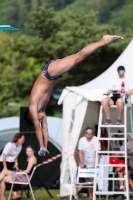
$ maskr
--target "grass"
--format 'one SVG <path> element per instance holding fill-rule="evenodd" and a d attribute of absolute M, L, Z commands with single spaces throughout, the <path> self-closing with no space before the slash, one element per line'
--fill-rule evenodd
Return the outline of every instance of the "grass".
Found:
<path fill-rule="evenodd" d="M 44 190 L 41 190 L 37 189 L 34 194 L 36 200 L 50 200 L 59 199 L 57 195 L 59 195 L 60 191 L 56 189 L 49 190 L 50 193 L 52 194 L 53 198 L 50 197 L 48 193 Z M 23 195 L 22 200 L 27 200 L 27 198 L 24 192 Z M 79 198 L 79 200 L 89 200 L 89 198 L 87 197 L 83 198 Z M 5 195 L 8 199 L 9 192 L 10 191 L 6 191 Z M 59 198 L 65 200 L 69 200 L 69 197 L 65 197 L 63 198 Z M 119 200 L 119 198 L 112 198 L 115 200 Z M 32 200 L 32 197 L 31 197 L 29 198 L 28 199 L 28 200 Z M 100 199 L 105 200 L 105 197 L 103 197 Z M 18 191 L 18 194 L 20 194 L 20 191 Z M 99 198 L 97 199 L 98 200 Z"/>
<path fill-rule="evenodd" d="M 45 200 L 43 199 L 47 200 L 58 199 L 57 195 L 59 195 L 59 190 L 49 190 L 49 191 L 53 197 L 53 198 L 50 197 L 48 193 L 44 190 L 37 189 L 34 194 L 36 200 Z M 27 200 L 27 198 L 25 192 L 23 192 L 23 195 L 22 200 Z M 5 195 L 8 199 L 9 192 L 10 191 L 6 191 Z M 28 197 L 28 200 L 32 200 L 32 196 L 31 195 L 29 199 Z M 18 195 L 19 194 L 22 192 L 18 191 Z"/>

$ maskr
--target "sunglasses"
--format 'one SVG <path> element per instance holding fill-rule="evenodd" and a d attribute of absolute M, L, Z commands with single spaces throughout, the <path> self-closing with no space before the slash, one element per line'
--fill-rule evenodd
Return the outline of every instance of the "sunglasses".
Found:
<path fill-rule="evenodd" d="M 121 74 L 119 73 L 124 74 L 125 71 L 123 70 L 118 70 L 118 74 Z"/>
<path fill-rule="evenodd" d="M 93 134 L 93 132 L 85 132 L 85 134 Z"/>

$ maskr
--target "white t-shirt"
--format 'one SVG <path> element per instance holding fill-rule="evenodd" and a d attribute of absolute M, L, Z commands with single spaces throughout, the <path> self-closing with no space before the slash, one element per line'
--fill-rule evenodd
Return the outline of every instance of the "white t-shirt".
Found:
<path fill-rule="evenodd" d="M 5 145 L 5 146 L 1 155 L 0 156 L 0 162 L 4 161 L 3 160 L 3 158 L 2 154 L 4 153 L 6 156 L 6 161 L 9 162 L 14 162 L 15 158 L 16 159 L 20 152 L 22 148 L 22 145 L 20 145 L 16 146 L 15 143 L 9 142 Z"/>
<path fill-rule="evenodd" d="M 133 89 L 133 81 L 129 80 L 128 80 L 125 78 L 121 79 L 120 78 L 113 80 L 113 81 L 111 85 L 110 85 L 108 89 L 113 90 L 121 90 L 121 85 L 123 81 L 125 85 L 125 91 L 127 91 L 131 89 Z"/>
<path fill-rule="evenodd" d="M 128 140 L 127 145 L 127 153 L 133 152 L 133 141 Z M 125 149 L 125 142 L 124 140 L 122 146 L 120 146 L 120 151 L 124 151 Z M 129 166 L 130 164 L 130 163 L 132 156 L 129 156 Z M 125 156 L 125 154 L 120 154 L 123 156 Z"/>
<path fill-rule="evenodd" d="M 133 142 L 129 140 L 128 139 L 127 146 L 127 152 L 133 152 Z M 122 146 L 120 146 L 120 150 L 123 151 L 125 150 L 125 146 L 124 142 L 125 144 L 124 140 Z"/>
<path fill-rule="evenodd" d="M 100 141 L 98 144 L 98 140 L 96 136 L 93 136 L 93 137 L 91 141 L 88 141 L 86 137 L 84 137 L 80 138 L 78 146 L 78 150 L 82 150 L 83 151 L 84 159 L 84 164 L 90 166 L 94 167 L 95 163 L 95 153 L 97 149 L 97 145 L 99 145 L 98 148 L 99 151 L 101 148 Z"/>

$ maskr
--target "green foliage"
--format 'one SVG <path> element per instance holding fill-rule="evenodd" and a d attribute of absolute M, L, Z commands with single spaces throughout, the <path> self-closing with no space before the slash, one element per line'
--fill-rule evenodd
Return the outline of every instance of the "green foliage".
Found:
<path fill-rule="evenodd" d="M 30 26 L 31 30 L 36 31 L 38 32 L 39 38 L 40 36 L 43 40 L 51 36 L 52 35 L 54 35 L 58 30 L 60 26 L 62 20 L 59 19 L 61 18 L 56 18 L 55 15 L 55 13 L 53 9 L 49 9 L 47 10 L 43 8 L 42 8 L 37 12 L 33 12 L 31 16 L 31 22 Z"/>
<path fill-rule="evenodd" d="M 110 20 L 111 14 L 114 10 L 117 14 L 117 10 L 122 8 L 125 2 L 124 0 L 116 0 L 118 1 L 114 0 L 109 1 L 103 0 L 99 0 L 99 6 L 98 4 L 99 10 L 99 17 L 98 15 L 99 19 L 99 22 L 102 23 L 106 23 Z"/>
<path fill-rule="evenodd" d="M 121 26 L 123 30 L 127 30 L 125 29 L 132 26 L 131 25 L 133 22 L 133 4 L 126 4 L 126 6 L 125 4 L 121 10 L 121 8 L 117 9 L 117 12 L 115 11 L 112 12 L 111 15 L 109 22 L 116 25 L 117 26 Z"/>

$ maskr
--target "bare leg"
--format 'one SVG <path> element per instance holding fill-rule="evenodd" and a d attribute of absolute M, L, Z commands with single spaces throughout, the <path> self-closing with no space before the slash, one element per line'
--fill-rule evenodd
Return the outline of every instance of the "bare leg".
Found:
<path fill-rule="evenodd" d="M 1 181 L 0 186 L 1 190 L 0 199 L 3 200 L 4 199 L 5 187 L 5 182 L 3 181 Z"/>
<path fill-rule="evenodd" d="M 82 49 L 77 53 L 66 57 L 62 59 L 58 59 L 56 62 L 52 62 L 49 67 L 48 70 L 49 73 L 52 77 L 57 76 L 66 72 L 70 70 L 75 66 L 82 61 L 88 56 L 94 52 L 101 47 L 107 45 L 107 44 L 115 42 L 121 39 L 123 39 L 124 38 L 120 36 L 116 36 L 106 35 L 107 36 L 103 36 L 103 38 L 99 41 L 88 45 Z"/>
<path fill-rule="evenodd" d="M 131 188 L 132 192 L 133 190 L 133 182 L 130 176 L 130 172 L 128 172 L 128 176 L 129 184 Z"/>
<path fill-rule="evenodd" d="M 3 169 L 1 173 L 0 174 L 0 181 L 2 181 L 5 176 L 11 176 L 12 172 L 13 171 Z"/>
<path fill-rule="evenodd" d="M 79 186 L 77 191 L 79 192 L 83 189 L 82 185 L 79 185 L 80 187 Z"/>
<path fill-rule="evenodd" d="M 123 185 L 123 191 L 124 189 L 124 181 L 123 180 L 119 180 L 119 184 L 121 188 Z M 118 176 L 119 178 L 123 178 L 123 172 L 118 172 Z"/>
<path fill-rule="evenodd" d="M 124 106 L 123 99 L 121 98 L 119 98 L 116 103 L 117 107 L 118 117 L 118 119 L 120 119 L 121 121 L 123 112 Z"/>
<path fill-rule="evenodd" d="M 93 198 L 93 188 L 88 188 L 88 190 L 89 200 L 92 200 Z"/>
<path fill-rule="evenodd" d="M 5 199 L 4 198 L 5 188 L 5 183 L 9 183 L 13 180 L 11 180 L 11 175 L 7 176 L 2 180 L 0 184 L 1 188 L 1 200 Z"/>
<path fill-rule="evenodd" d="M 111 98 L 107 97 L 108 98 L 103 99 L 102 103 L 104 112 L 106 117 L 106 119 L 110 119 L 109 106 L 114 105 L 114 103 Z"/>

